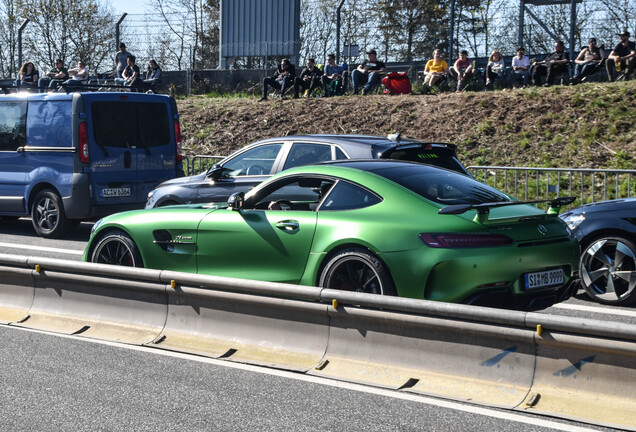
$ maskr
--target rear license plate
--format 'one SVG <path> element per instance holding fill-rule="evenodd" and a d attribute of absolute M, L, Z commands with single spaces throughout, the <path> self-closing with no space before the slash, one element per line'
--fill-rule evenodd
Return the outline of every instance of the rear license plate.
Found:
<path fill-rule="evenodd" d="M 103 197 L 121 197 L 130 196 L 131 194 L 131 189 L 129 188 L 102 188 L 101 191 L 100 196 Z"/>
<path fill-rule="evenodd" d="M 555 269 L 539 272 L 529 273 L 525 274 L 525 289 L 533 289 L 557 285 L 562 285 L 564 282 L 564 274 L 562 269 Z"/>

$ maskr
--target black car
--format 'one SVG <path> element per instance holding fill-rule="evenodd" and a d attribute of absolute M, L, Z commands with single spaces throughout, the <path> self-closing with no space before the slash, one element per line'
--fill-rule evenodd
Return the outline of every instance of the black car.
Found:
<path fill-rule="evenodd" d="M 564 213 L 560 216 L 567 224 L 581 245 L 581 258 L 580 262 L 581 284 L 589 296 L 600 303 L 616 305 L 627 305 L 636 302 L 636 198 L 627 198 L 586 204 Z"/>
<path fill-rule="evenodd" d="M 470 175 L 456 157 L 456 146 L 452 144 L 424 142 L 402 139 L 397 133 L 386 137 L 358 135 L 308 135 L 268 138 L 249 145 L 232 154 L 213 166 L 205 173 L 164 182 L 148 194 L 146 208 L 180 204 L 227 201 L 228 197 L 236 192 L 246 191 L 273 175 L 283 170 L 297 166 L 333 160 L 350 159 L 395 159 L 419 162 L 437 166 L 465 174 Z"/>

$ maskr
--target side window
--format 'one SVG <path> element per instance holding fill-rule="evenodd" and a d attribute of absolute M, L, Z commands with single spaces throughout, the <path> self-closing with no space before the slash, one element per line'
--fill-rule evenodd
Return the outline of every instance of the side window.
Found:
<path fill-rule="evenodd" d="M 28 145 L 38 147 L 72 147 L 72 105 L 70 101 L 40 101 L 38 102 L 30 102 L 29 106 L 27 126 Z"/>
<path fill-rule="evenodd" d="M 312 211 L 316 210 L 320 201 L 327 193 L 334 183 L 333 180 L 314 177 L 295 177 L 283 178 L 261 190 L 256 194 L 246 199 L 245 208 L 251 208 L 259 210 L 283 210 Z"/>
<path fill-rule="evenodd" d="M 329 210 L 348 210 L 364 208 L 374 205 L 381 202 L 381 198 L 369 191 L 356 185 L 342 181 L 339 181 L 326 196 L 320 207 L 320 211 Z"/>
<path fill-rule="evenodd" d="M 285 163 L 283 170 L 297 166 L 311 164 L 324 161 L 328 161 L 332 159 L 331 154 L 331 146 L 329 145 L 305 143 L 295 143 L 292 147 Z"/>
<path fill-rule="evenodd" d="M 349 159 L 342 150 L 338 147 L 336 147 L 336 160 L 344 160 Z"/>
<path fill-rule="evenodd" d="M 26 121 L 27 105 L 26 101 L 16 101 L 14 102 L 6 102 L 0 103 L 0 151 L 16 151 L 18 147 L 26 145 Z"/>
<path fill-rule="evenodd" d="M 266 175 L 271 174 L 274 163 L 283 146 L 280 142 L 275 144 L 266 144 L 246 151 L 238 155 L 227 162 L 223 166 L 223 177 L 229 177 L 243 176 Z"/>

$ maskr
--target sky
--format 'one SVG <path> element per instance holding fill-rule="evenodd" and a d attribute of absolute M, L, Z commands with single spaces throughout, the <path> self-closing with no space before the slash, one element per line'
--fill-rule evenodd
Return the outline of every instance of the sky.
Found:
<path fill-rule="evenodd" d="M 145 11 L 145 6 L 148 1 L 140 0 L 111 0 L 109 2 L 117 14 L 120 15 L 124 13 L 133 14 L 143 14 Z"/>

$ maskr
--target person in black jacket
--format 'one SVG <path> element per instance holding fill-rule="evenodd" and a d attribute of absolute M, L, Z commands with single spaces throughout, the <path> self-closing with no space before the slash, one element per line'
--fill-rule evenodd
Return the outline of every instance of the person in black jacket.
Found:
<path fill-rule="evenodd" d="M 555 78 L 560 75 L 566 73 L 569 61 L 569 55 L 565 52 L 563 41 L 557 40 L 554 45 L 554 52 L 549 55 L 542 61 L 535 61 L 531 68 L 531 74 L 534 85 L 539 85 L 541 77 L 546 76 L 546 81 L 544 86 L 549 86 L 553 85 Z"/>
<path fill-rule="evenodd" d="M 295 67 L 291 63 L 289 59 L 283 58 L 273 77 L 267 77 L 263 79 L 262 97 L 259 101 L 267 101 L 267 91 L 268 85 L 280 91 L 280 98 L 282 99 L 285 91 L 294 83 L 295 75 Z"/>
<path fill-rule="evenodd" d="M 315 61 L 313 58 L 309 58 L 306 63 L 306 67 L 304 68 L 299 76 L 295 78 L 294 85 L 294 98 L 299 98 L 299 89 L 301 88 L 305 91 L 309 90 L 309 95 L 315 89 L 321 87 L 321 83 L 322 71 L 315 66 Z"/>
<path fill-rule="evenodd" d="M 636 44 L 629 41 L 630 34 L 627 30 L 619 34 L 620 41 L 611 52 L 606 62 L 606 68 L 609 81 L 614 81 L 616 77 L 616 72 L 622 70 L 625 74 L 625 79 L 628 79 L 634 71 L 636 67 Z"/>

